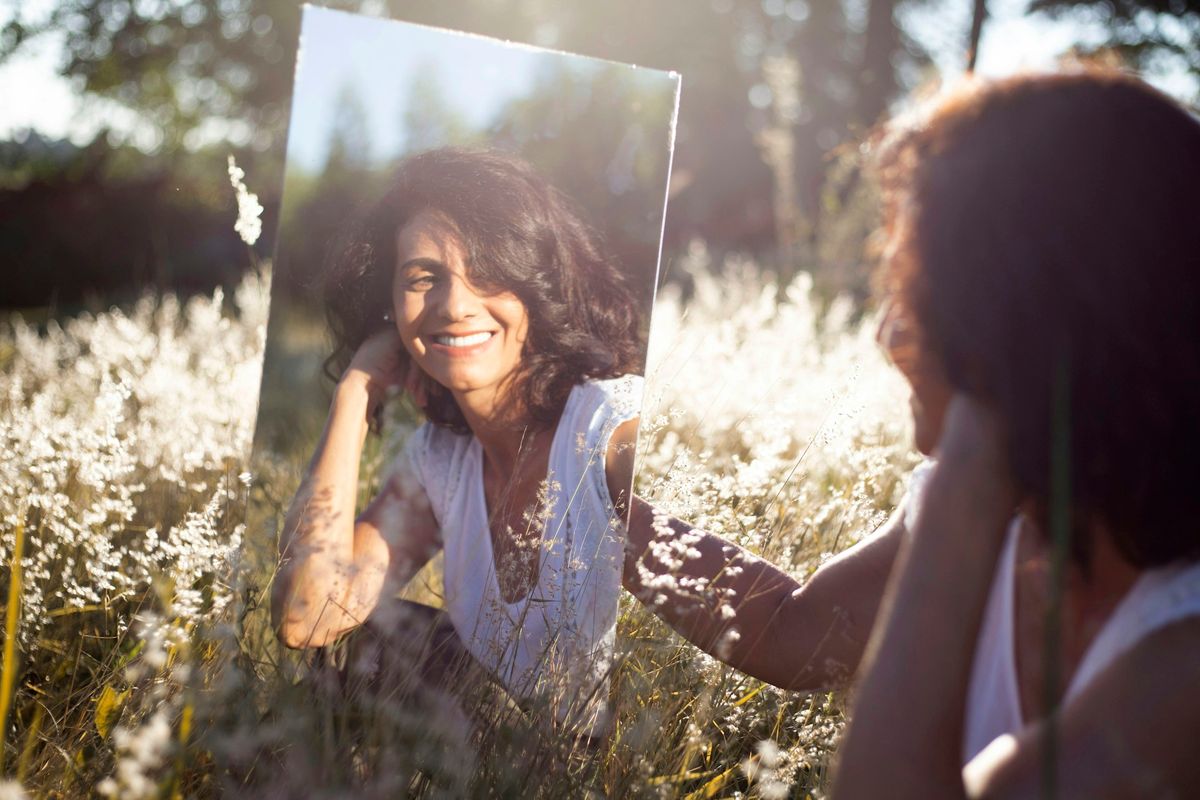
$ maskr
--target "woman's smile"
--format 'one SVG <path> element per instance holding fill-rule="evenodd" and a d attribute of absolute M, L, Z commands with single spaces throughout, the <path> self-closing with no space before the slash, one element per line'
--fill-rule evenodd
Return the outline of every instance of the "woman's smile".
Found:
<path fill-rule="evenodd" d="M 479 346 L 487 342 L 494 336 L 494 332 L 487 331 L 478 333 L 464 334 L 448 334 L 436 335 L 432 337 L 435 345 L 450 350 L 458 351 L 459 350 L 475 352 Z"/>
<path fill-rule="evenodd" d="M 497 340 L 497 331 L 480 331 L 472 333 L 446 334 L 432 334 L 426 337 L 427 343 L 427 349 L 430 354 L 437 354 L 449 358 L 472 358 L 484 355 Z"/>

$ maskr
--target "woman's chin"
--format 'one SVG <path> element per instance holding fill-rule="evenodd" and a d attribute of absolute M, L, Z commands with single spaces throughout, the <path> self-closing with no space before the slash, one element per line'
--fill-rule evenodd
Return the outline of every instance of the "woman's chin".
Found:
<path fill-rule="evenodd" d="M 468 394 L 480 391 L 494 385 L 496 381 L 491 381 L 472 374 L 444 374 L 434 377 L 435 381 L 453 394 Z"/>
<path fill-rule="evenodd" d="M 931 456 L 937 444 L 938 432 L 930 422 L 922 404 L 914 397 L 909 399 L 913 425 L 913 445 L 922 455 Z"/>

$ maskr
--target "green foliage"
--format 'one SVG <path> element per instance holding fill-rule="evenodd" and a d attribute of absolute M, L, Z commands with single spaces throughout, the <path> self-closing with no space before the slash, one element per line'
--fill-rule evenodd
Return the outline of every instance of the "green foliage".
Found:
<path fill-rule="evenodd" d="M 478 144 L 481 137 L 478 131 L 472 131 L 464 118 L 445 101 L 436 69 L 431 63 L 416 70 L 407 88 L 408 98 L 405 112 L 400 122 L 405 134 L 405 146 L 409 151 L 416 152 L 443 146 Z"/>
<path fill-rule="evenodd" d="M 257 143 L 265 149 L 282 130 L 299 18 L 298 4 L 288 0 L 194 0 L 176 3 L 121 0 L 59 0 L 43 19 L 27 20 L 16 14 L 0 32 L 0 59 L 15 51 L 25 40 L 51 30 L 65 35 L 66 56 L 62 74 L 76 78 L 84 91 L 116 101 L 140 112 L 162 130 L 168 150 L 183 144 L 185 135 L 210 120 L 238 121 L 263 135 Z"/>
<path fill-rule="evenodd" d="M 1193 103 L 1200 101 L 1200 86 L 1195 79 L 1200 78 L 1200 3 L 1195 0 L 1033 0 L 1029 9 L 1061 17 L 1075 14 L 1100 24 L 1110 33 L 1106 45 L 1140 70 L 1152 75 L 1169 73 L 1173 71 L 1192 75 Z"/>
<path fill-rule="evenodd" d="M 664 199 L 661 193 L 667 182 L 669 126 L 674 98 L 657 82 L 642 81 L 616 65 L 595 75 L 581 75 L 568 66 L 543 72 L 531 93 L 502 110 L 490 133 L 494 143 L 519 152 L 546 175 L 557 177 L 556 184 L 584 209 L 587 217 L 599 225 L 634 280 L 639 296 L 648 296 L 652 286 Z"/>

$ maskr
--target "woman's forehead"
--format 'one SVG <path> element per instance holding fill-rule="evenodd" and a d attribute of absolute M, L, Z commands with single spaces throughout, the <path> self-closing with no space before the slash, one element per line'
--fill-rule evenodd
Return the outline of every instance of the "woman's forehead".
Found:
<path fill-rule="evenodd" d="M 457 227 L 449 217 L 440 211 L 430 209 L 419 212 L 404 225 L 397 230 L 396 237 L 398 260 L 400 264 L 412 258 L 421 257 L 432 257 L 445 262 L 455 256 L 460 260 L 465 256 L 465 247 Z"/>

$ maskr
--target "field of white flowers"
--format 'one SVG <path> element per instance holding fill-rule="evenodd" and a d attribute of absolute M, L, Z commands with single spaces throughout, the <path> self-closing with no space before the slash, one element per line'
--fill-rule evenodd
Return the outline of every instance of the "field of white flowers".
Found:
<path fill-rule="evenodd" d="M 619 623 L 615 735 L 597 746 L 547 737 L 533 716 L 499 702 L 481 703 L 472 723 L 440 696 L 388 705 L 375 696 L 335 702 L 305 664 L 273 642 L 263 618 L 269 576 L 271 543 L 252 516 L 247 557 L 238 559 L 267 304 L 263 279 L 250 276 L 233 299 L 145 300 L 133 309 L 80 317 L 39 330 L 13 319 L 0 327 L 0 591 L 7 609 L 0 714 L 4 718 L 0 792 L 57 797 L 325 796 L 820 797 L 843 718 L 839 697 L 781 692 L 722 666 L 680 639 L 628 596 Z M 731 261 L 714 268 L 700 246 L 673 267 L 692 273 L 695 293 L 685 301 L 673 287 L 662 291 L 654 314 L 637 491 L 664 510 L 738 542 L 801 577 L 876 527 L 897 502 L 912 464 L 902 385 L 874 346 L 872 319 L 860 319 L 848 301 L 819 302 L 803 274 L 785 292 L 751 263 Z M 256 496 L 280 502 L 302 464 L 254 475 Z"/>
<path fill-rule="evenodd" d="M 207 665 L 214 663 L 209 632 L 230 606 L 232 567 L 241 545 L 244 496 L 239 476 L 246 468 L 258 391 L 268 298 L 264 279 L 252 274 L 228 303 L 221 293 L 189 300 L 144 298 L 131 309 L 88 314 L 36 328 L 15 317 L 3 321 L 0 331 L 0 582 L 6 613 L 0 713 L 4 725 L 0 772 L 34 795 L 155 797 L 163 790 L 182 791 L 197 693 L 204 692 Z"/>

